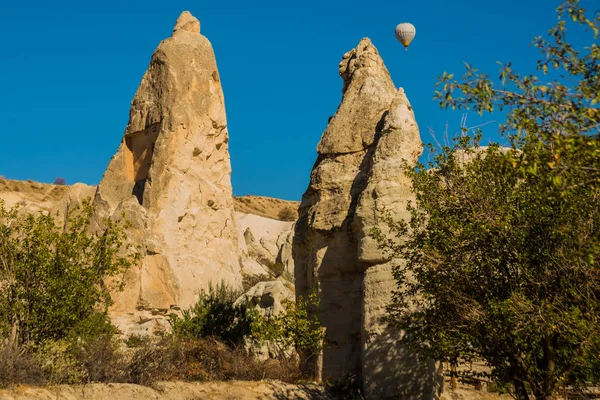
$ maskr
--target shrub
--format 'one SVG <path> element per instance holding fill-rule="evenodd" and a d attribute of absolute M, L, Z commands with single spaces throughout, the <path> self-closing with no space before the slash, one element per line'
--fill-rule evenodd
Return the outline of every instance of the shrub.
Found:
<path fill-rule="evenodd" d="M 248 254 L 249 256 L 254 258 L 261 265 L 266 267 L 269 271 L 275 278 L 279 277 L 283 274 L 285 270 L 285 266 L 280 262 L 274 261 L 270 258 L 264 253 L 257 252 L 255 249 L 249 249 Z M 272 278 L 268 280 L 273 280 Z"/>
<path fill-rule="evenodd" d="M 148 337 L 146 336 L 134 334 L 129 336 L 124 340 L 124 344 L 125 344 L 127 348 L 136 348 L 145 345 L 148 340 Z"/>
<path fill-rule="evenodd" d="M 0 348 L 0 387 L 5 387 L 19 383 L 23 384 L 38 385 L 46 383 L 42 371 L 42 364 L 40 359 L 36 354 L 17 347 L 13 345 L 6 345 Z"/>
<path fill-rule="evenodd" d="M 87 382 L 87 376 L 86 372 L 78 362 L 75 357 L 69 350 L 69 342 L 66 340 L 60 340 L 54 341 L 50 340 L 37 345 L 34 353 L 41 359 L 42 372 L 44 379 L 51 384 L 77 384 Z"/>
<path fill-rule="evenodd" d="M 116 335 L 116 329 L 110 323 L 105 314 L 96 314 L 77 327 L 66 340 L 68 353 L 75 361 L 79 369 L 84 371 L 85 382 L 124 382 L 128 381 L 126 370 L 127 361 L 123 349 L 123 344 Z"/>
<path fill-rule="evenodd" d="M 280 210 L 278 214 L 278 218 L 283 221 L 294 221 L 298 218 L 297 213 L 292 207 L 286 206 Z"/>
<path fill-rule="evenodd" d="M 265 362 L 258 362 L 240 346 L 231 347 L 213 338 L 192 339 L 172 336 L 156 340 L 146 340 L 143 345 L 136 348 L 129 365 L 129 374 L 130 382 L 139 384 L 148 385 L 158 381 L 172 380 L 193 381 L 210 381 L 275 379 L 290 382 L 297 382 L 301 376 L 297 365 L 280 360 L 272 360 Z"/>
<path fill-rule="evenodd" d="M 252 325 L 252 337 L 260 342 L 268 341 L 273 344 L 279 347 L 279 353 L 284 354 L 290 349 L 294 349 L 299 352 L 307 355 L 314 354 L 320 350 L 324 336 L 324 332 L 321 328 L 317 315 L 310 313 L 310 308 L 318 308 L 318 295 L 313 293 L 306 299 L 299 297 L 296 302 L 290 301 L 284 301 L 286 311 L 279 315 L 272 315 L 262 316 L 258 315 Z"/>
<path fill-rule="evenodd" d="M 64 178 L 60 177 L 56 177 L 53 183 L 55 185 L 66 185 L 66 180 Z"/>
<path fill-rule="evenodd" d="M 172 313 L 170 323 L 176 336 L 188 338 L 199 338 L 214 337 L 231 345 L 241 344 L 245 336 L 249 335 L 251 331 L 251 324 L 256 314 L 254 310 L 249 309 L 246 304 L 235 304 L 236 300 L 242 293 L 232 289 L 223 282 L 214 289 L 211 284 L 208 292 L 201 291 L 197 302 L 191 309 L 183 311 L 183 318 L 178 317 Z"/>
<path fill-rule="evenodd" d="M 261 282 L 268 282 L 273 280 L 273 276 L 266 274 L 253 275 L 243 274 L 242 286 L 244 291 L 245 292 L 256 285 L 257 284 Z"/>
<path fill-rule="evenodd" d="M 282 263 L 278 262 L 270 262 L 268 261 L 264 263 L 271 273 L 277 278 L 283 275 L 285 271 L 285 267 Z"/>
<path fill-rule="evenodd" d="M 334 398 L 340 400 L 363 400 L 364 398 L 361 392 L 361 388 L 360 379 L 355 375 L 348 375 L 337 381 L 327 381 L 323 383 L 327 392 L 330 395 Z"/>
<path fill-rule="evenodd" d="M 91 382 L 100 382 L 104 383 L 117 382 L 150 385 L 158 381 L 210 381 L 275 379 L 287 382 L 298 382 L 302 376 L 295 360 L 268 360 L 264 362 L 257 361 L 241 346 L 231 346 L 211 337 L 198 339 L 180 337 L 172 335 L 161 338 L 145 338 L 137 337 L 133 342 L 135 346 L 124 352 L 123 344 L 113 336 L 101 336 L 87 339 L 71 337 L 56 341 L 49 341 L 26 351 L 13 346 L 0 348 L 0 387 L 18 384 L 83 384 Z"/>
<path fill-rule="evenodd" d="M 0 200 L 0 288 L 0 336 L 8 337 L 11 344 L 39 344 L 44 341 L 63 339 L 76 327 L 102 309 L 106 310 L 111 302 L 109 292 L 111 288 L 105 284 L 104 277 L 117 275 L 130 265 L 134 255 L 119 256 L 125 238 L 124 223 L 107 221 L 105 229 L 98 235 L 88 234 L 92 216 L 92 207 L 89 200 L 85 200 L 82 206 L 74 209 L 67 215 L 68 223 L 66 229 L 57 226 L 52 215 L 20 215 L 17 207 L 7 211 Z"/>

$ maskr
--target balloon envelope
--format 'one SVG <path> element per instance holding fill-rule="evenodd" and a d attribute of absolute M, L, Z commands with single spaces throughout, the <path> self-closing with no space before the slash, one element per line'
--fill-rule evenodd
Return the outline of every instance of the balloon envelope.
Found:
<path fill-rule="evenodd" d="M 396 37 L 401 44 L 407 49 L 410 44 L 414 38 L 416 34 L 416 28 L 412 24 L 405 22 L 406 23 L 401 23 L 397 25 L 395 29 L 395 33 Z"/>

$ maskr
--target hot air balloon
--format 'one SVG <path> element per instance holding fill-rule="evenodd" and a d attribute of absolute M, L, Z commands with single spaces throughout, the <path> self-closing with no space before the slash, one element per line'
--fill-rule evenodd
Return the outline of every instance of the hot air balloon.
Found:
<path fill-rule="evenodd" d="M 408 47 L 414 38 L 416 34 L 416 28 L 410 23 L 405 22 L 397 25 L 395 29 L 395 33 L 396 37 L 400 43 L 404 46 L 407 51 Z"/>

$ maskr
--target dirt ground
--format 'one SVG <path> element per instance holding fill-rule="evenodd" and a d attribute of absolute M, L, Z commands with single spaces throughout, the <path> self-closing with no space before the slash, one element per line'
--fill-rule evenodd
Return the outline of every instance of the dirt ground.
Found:
<path fill-rule="evenodd" d="M 228 382 L 196 382 L 192 383 L 176 382 L 162 382 L 149 387 L 130 384 L 95 384 L 72 386 L 66 385 L 39 388 L 23 386 L 19 386 L 4 390 L 0 390 L 0 400 L 136 400 L 140 399 L 157 400 L 257 400 L 270 399 L 279 400 L 288 399 L 309 400 L 334 399 L 320 386 L 312 383 L 302 384 L 290 384 L 274 381 L 265 381 L 253 382 L 232 381 Z M 443 393 L 439 400 L 504 400 L 513 399 L 508 395 L 502 395 L 491 393 L 481 390 L 476 390 L 471 387 L 459 385 L 456 391 Z"/>

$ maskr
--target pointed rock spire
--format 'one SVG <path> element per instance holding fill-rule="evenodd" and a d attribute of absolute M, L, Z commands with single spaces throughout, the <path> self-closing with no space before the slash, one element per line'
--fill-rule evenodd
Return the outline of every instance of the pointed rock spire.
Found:
<path fill-rule="evenodd" d="M 110 162 L 96 193 L 96 209 L 105 217 L 118 217 L 122 211 L 128 215 L 133 227 L 129 232 L 131 241 L 142 248 L 142 262 L 129 272 L 125 291 L 117 296 L 112 316 L 122 316 L 119 325 L 127 330 L 139 320 L 150 325 L 159 319 L 155 314 L 168 314 L 170 307 L 187 308 L 197 300 L 197 292 L 223 280 L 233 286 L 241 285 L 241 279 L 233 205 L 227 123 L 222 89 L 214 53 L 210 42 L 199 33 L 200 23 L 189 12 L 183 12 L 177 21 L 173 35 L 161 42 L 152 57 L 131 105 L 129 121 L 119 149 Z"/>
<path fill-rule="evenodd" d="M 357 47 L 345 54 L 339 65 L 339 72 L 344 82 L 342 101 L 336 113 L 332 118 L 318 145 L 317 150 L 320 155 L 349 153 L 363 150 L 372 144 L 374 140 L 375 130 L 382 117 L 382 113 L 388 108 L 395 94 L 396 90 L 389 73 L 377 50 L 370 40 L 365 38 L 361 40 Z"/>
<path fill-rule="evenodd" d="M 352 375 L 359 376 L 367 399 L 397 398 L 399 392 L 408 398 L 436 398 L 435 373 L 431 364 L 420 365 L 415 354 L 398 344 L 398 332 L 387 327 L 381 320 L 393 291 L 397 289 L 392 270 L 397 260 L 391 260 L 383 254 L 370 234 L 373 227 L 385 229 L 383 213 L 389 211 L 394 219 L 407 218 L 406 204 L 412 197 L 410 182 L 403 169 L 404 162 L 414 165 L 422 150 L 419 132 L 412 108 L 403 89 L 396 90 L 386 67 L 371 40 L 363 39 L 356 48 L 345 54 L 339 66 L 340 75 L 344 81 L 342 102 L 326 129 L 317 148 L 318 157 L 311 173 L 309 186 L 302 199 L 293 244 L 297 296 L 306 296 L 316 290 L 320 297 L 318 316 L 327 333 L 321 353 L 312 358 L 316 374 L 324 380 L 337 380 Z"/>
<path fill-rule="evenodd" d="M 185 31 L 195 33 L 200 33 L 200 24 L 199 20 L 192 15 L 189 11 L 184 11 L 179 17 L 176 22 L 173 32 L 174 33 L 178 31 Z"/>

